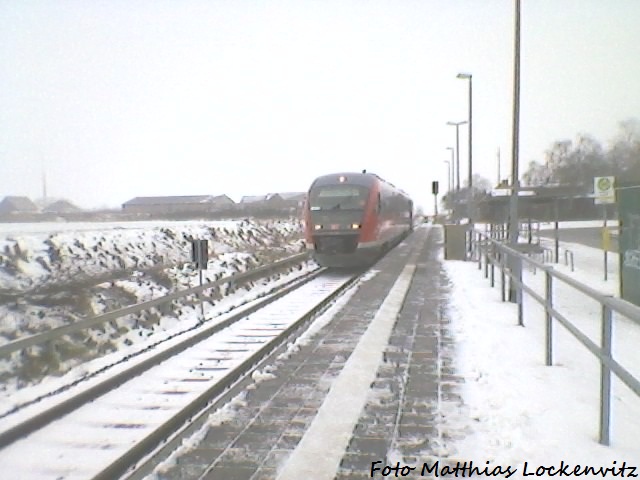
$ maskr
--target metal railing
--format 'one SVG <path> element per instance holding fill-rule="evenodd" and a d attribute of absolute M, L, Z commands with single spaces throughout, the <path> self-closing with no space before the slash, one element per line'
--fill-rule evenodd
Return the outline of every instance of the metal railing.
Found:
<path fill-rule="evenodd" d="M 479 270 L 484 263 L 484 277 L 490 279 L 491 286 L 495 287 L 495 267 L 499 268 L 501 281 L 501 300 L 506 301 L 506 282 L 508 277 L 510 283 L 509 289 L 515 292 L 515 301 L 518 307 L 518 325 L 524 326 L 523 300 L 525 292 L 545 309 L 545 362 L 547 366 L 553 365 L 553 341 L 554 319 L 597 358 L 600 364 L 600 411 L 599 442 L 604 445 L 610 444 L 611 398 L 612 373 L 640 398 L 640 381 L 619 363 L 615 359 L 612 345 L 613 311 L 629 319 L 636 325 L 640 327 L 640 308 L 626 301 L 606 295 L 556 270 L 552 266 L 546 265 L 494 239 L 490 235 L 476 230 L 473 236 L 473 259 L 477 259 Z M 597 345 L 565 316 L 554 307 L 554 281 L 559 281 L 599 303 L 601 311 L 601 343 Z M 522 277 L 522 266 L 523 262 L 529 266 L 543 271 L 545 276 L 545 291 L 543 296 L 524 283 Z M 573 253 L 570 253 L 571 264 L 573 272 Z"/>
<path fill-rule="evenodd" d="M 53 341 L 71 333 L 91 328 L 119 318 L 171 302 L 177 299 L 200 293 L 208 289 L 225 284 L 237 285 L 271 272 L 302 262 L 309 257 L 309 253 L 304 252 L 258 268 L 239 273 L 194 287 L 174 292 L 159 298 L 115 310 L 95 317 L 87 318 L 71 324 L 52 329 L 46 332 L 14 340 L 0 347 L 0 358 L 7 356 L 14 352 L 22 350 L 32 346 L 38 345 Z"/>
<path fill-rule="evenodd" d="M 564 252 L 565 265 L 569 266 L 570 264 L 571 271 L 574 272 L 574 256 L 572 251 L 568 249 L 567 248 Z"/>

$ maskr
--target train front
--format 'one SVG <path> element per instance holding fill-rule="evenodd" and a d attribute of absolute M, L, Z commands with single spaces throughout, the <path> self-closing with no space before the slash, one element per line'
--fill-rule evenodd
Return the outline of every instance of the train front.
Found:
<path fill-rule="evenodd" d="M 305 214 L 305 233 L 307 248 L 313 251 L 314 258 L 320 265 L 330 267 L 353 267 L 371 264 L 380 253 L 380 247 L 375 240 L 376 231 L 375 204 L 378 198 L 375 177 L 367 174 L 346 173 L 322 176 L 314 181 L 308 193 Z"/>

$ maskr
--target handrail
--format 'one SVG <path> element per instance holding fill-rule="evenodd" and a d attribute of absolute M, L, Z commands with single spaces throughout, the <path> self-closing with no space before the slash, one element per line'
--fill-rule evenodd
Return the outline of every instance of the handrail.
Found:
<path fill-rule="evenodd" d="M 613 310 L 631 319 L 640 326 L 640 307 L 634 305 L 623 300 L 617 299 L 602 293 L 584 284 L 561 272 L 555 270 L 553 266 L 546 265 L 488 237 L 487 238 L 490 242 L 497 245 L 499 249 L 512 256 L 515 256 L 520 259 L 533 264 L 537 268 L 548 271 L 554 276 L 585 294 L 592 297 L 600 303 L 608 306 Z"/>
<path fill-rule="evenodd" d="M 578 281 L 554 268 L 524 254 L 480 231 L 476 230 L 474 235 L 470 235 L 478 252 L 478 263 L 485 262 L 485 278 L 491 273 L 491 286 L 494 286 L 494 267 L 499 266 L 501 275 L 502 300 L 505 301 L 505 279 L 507 275 L 511 283 L 515 288 L 515 298 L 518 305 L 518 324 L 524 326 L 523 317 L 523 293 L 526 293 L 544 308 L 546 320 L 545 330 L 546 364 L 550 367 L 553 363 L 552 335 L 553 331 L 552 319 L 556 319 L 566 329 L 599 360 L 601 367 L 600 424 L 600 444 L 609 445 L 609 436 L 611 411 L 611 372 L 615 375 L 640 398 L 640 381 L 614 359 L 612 344 L 612 312 L 616 312 L 640 326 L 640 307 L 620 299 L 612 297 Z M 602 338 L 600 347 L 595 343 L 554 307 L 553 296 L 553 282 L 554 278 L 598 302 L 601 306 Z M 529 286 L 525 284 L 521 274 L 523 261 L 535 269 L 543 270 L 546 278 L 545 296 L 540 295 Z M 570 256 L 573 272 L 573 252 L 565 250 L 565 260 Z"/>
<path fill-rule="evenodd" d="M 173 301 L 186 296 L 199 293 L 210 288 L 224 284 L 245 281 L 260 274 L 292 264 L 299 263 L 310 256 L 306 251 L 267 265 L 261 266 L 252 270 L 238 273 L 194 287 L 189 288 L 171 293 L 159 298 L 115 310 L 93 317 L 81 320 L 72 324 L 61 326 L 42 333 L 14 340 L 0 347 L 0 357 L 5 356 L 28 347 L 41 344 L 71 333 L 82 330 L 131 314 Z"/>

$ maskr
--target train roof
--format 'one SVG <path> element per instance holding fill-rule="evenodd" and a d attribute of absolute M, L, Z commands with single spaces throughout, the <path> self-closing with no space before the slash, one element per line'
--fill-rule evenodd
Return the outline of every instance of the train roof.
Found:
<path fill-rule="evenodd" d="M 371 186 L 374 182 L 376 177 L 372 174 L 368 173 L 344 172 L 329 174 L 318 177 L 312 182 L 312 186 L 331 185 L 338 183 L 342 183 L 338 180 L 342 177 L 346 178 L 348 183 L 353 184 L 367 186 Z"/>
<path fill-rule="evenodd" d="M 339 177 L 346 177 L 346 178 L 350 184 L 360 185 L 370 187 L 376 180 L 386 184 L 408 197 L 408 194 L 389 182 L 374 173 L 366 172 L 341 172 L 324 175 L 317 178 L 312 182 L 311 187 L 326 185 L 332 185 L 340 182 Z"/>

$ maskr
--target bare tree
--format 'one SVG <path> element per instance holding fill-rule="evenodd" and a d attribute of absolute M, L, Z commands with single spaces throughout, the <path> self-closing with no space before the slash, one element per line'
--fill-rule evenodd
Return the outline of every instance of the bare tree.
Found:
<path fill-rule="evenodd" d="M 613 175 L 621 179 L 640 181 L 640 121 L 631 119 L 620 123 L 620 133 L 614 140 L 610 148 L 606 151 L 599 142 L 591 136 L 584 134 L 578 136 L 575 142 L 568 140 L 557 141 L 553 143 L 550 149 L 545 152 L 545 159 L 543 163 L 536 161 L 530 161 L 527 171 L 523 175 L 523 180 L 525 184 L 532 186 L 555 184 L 581 186 L 587 193 L 592 187 L 593 177 Z"/>

